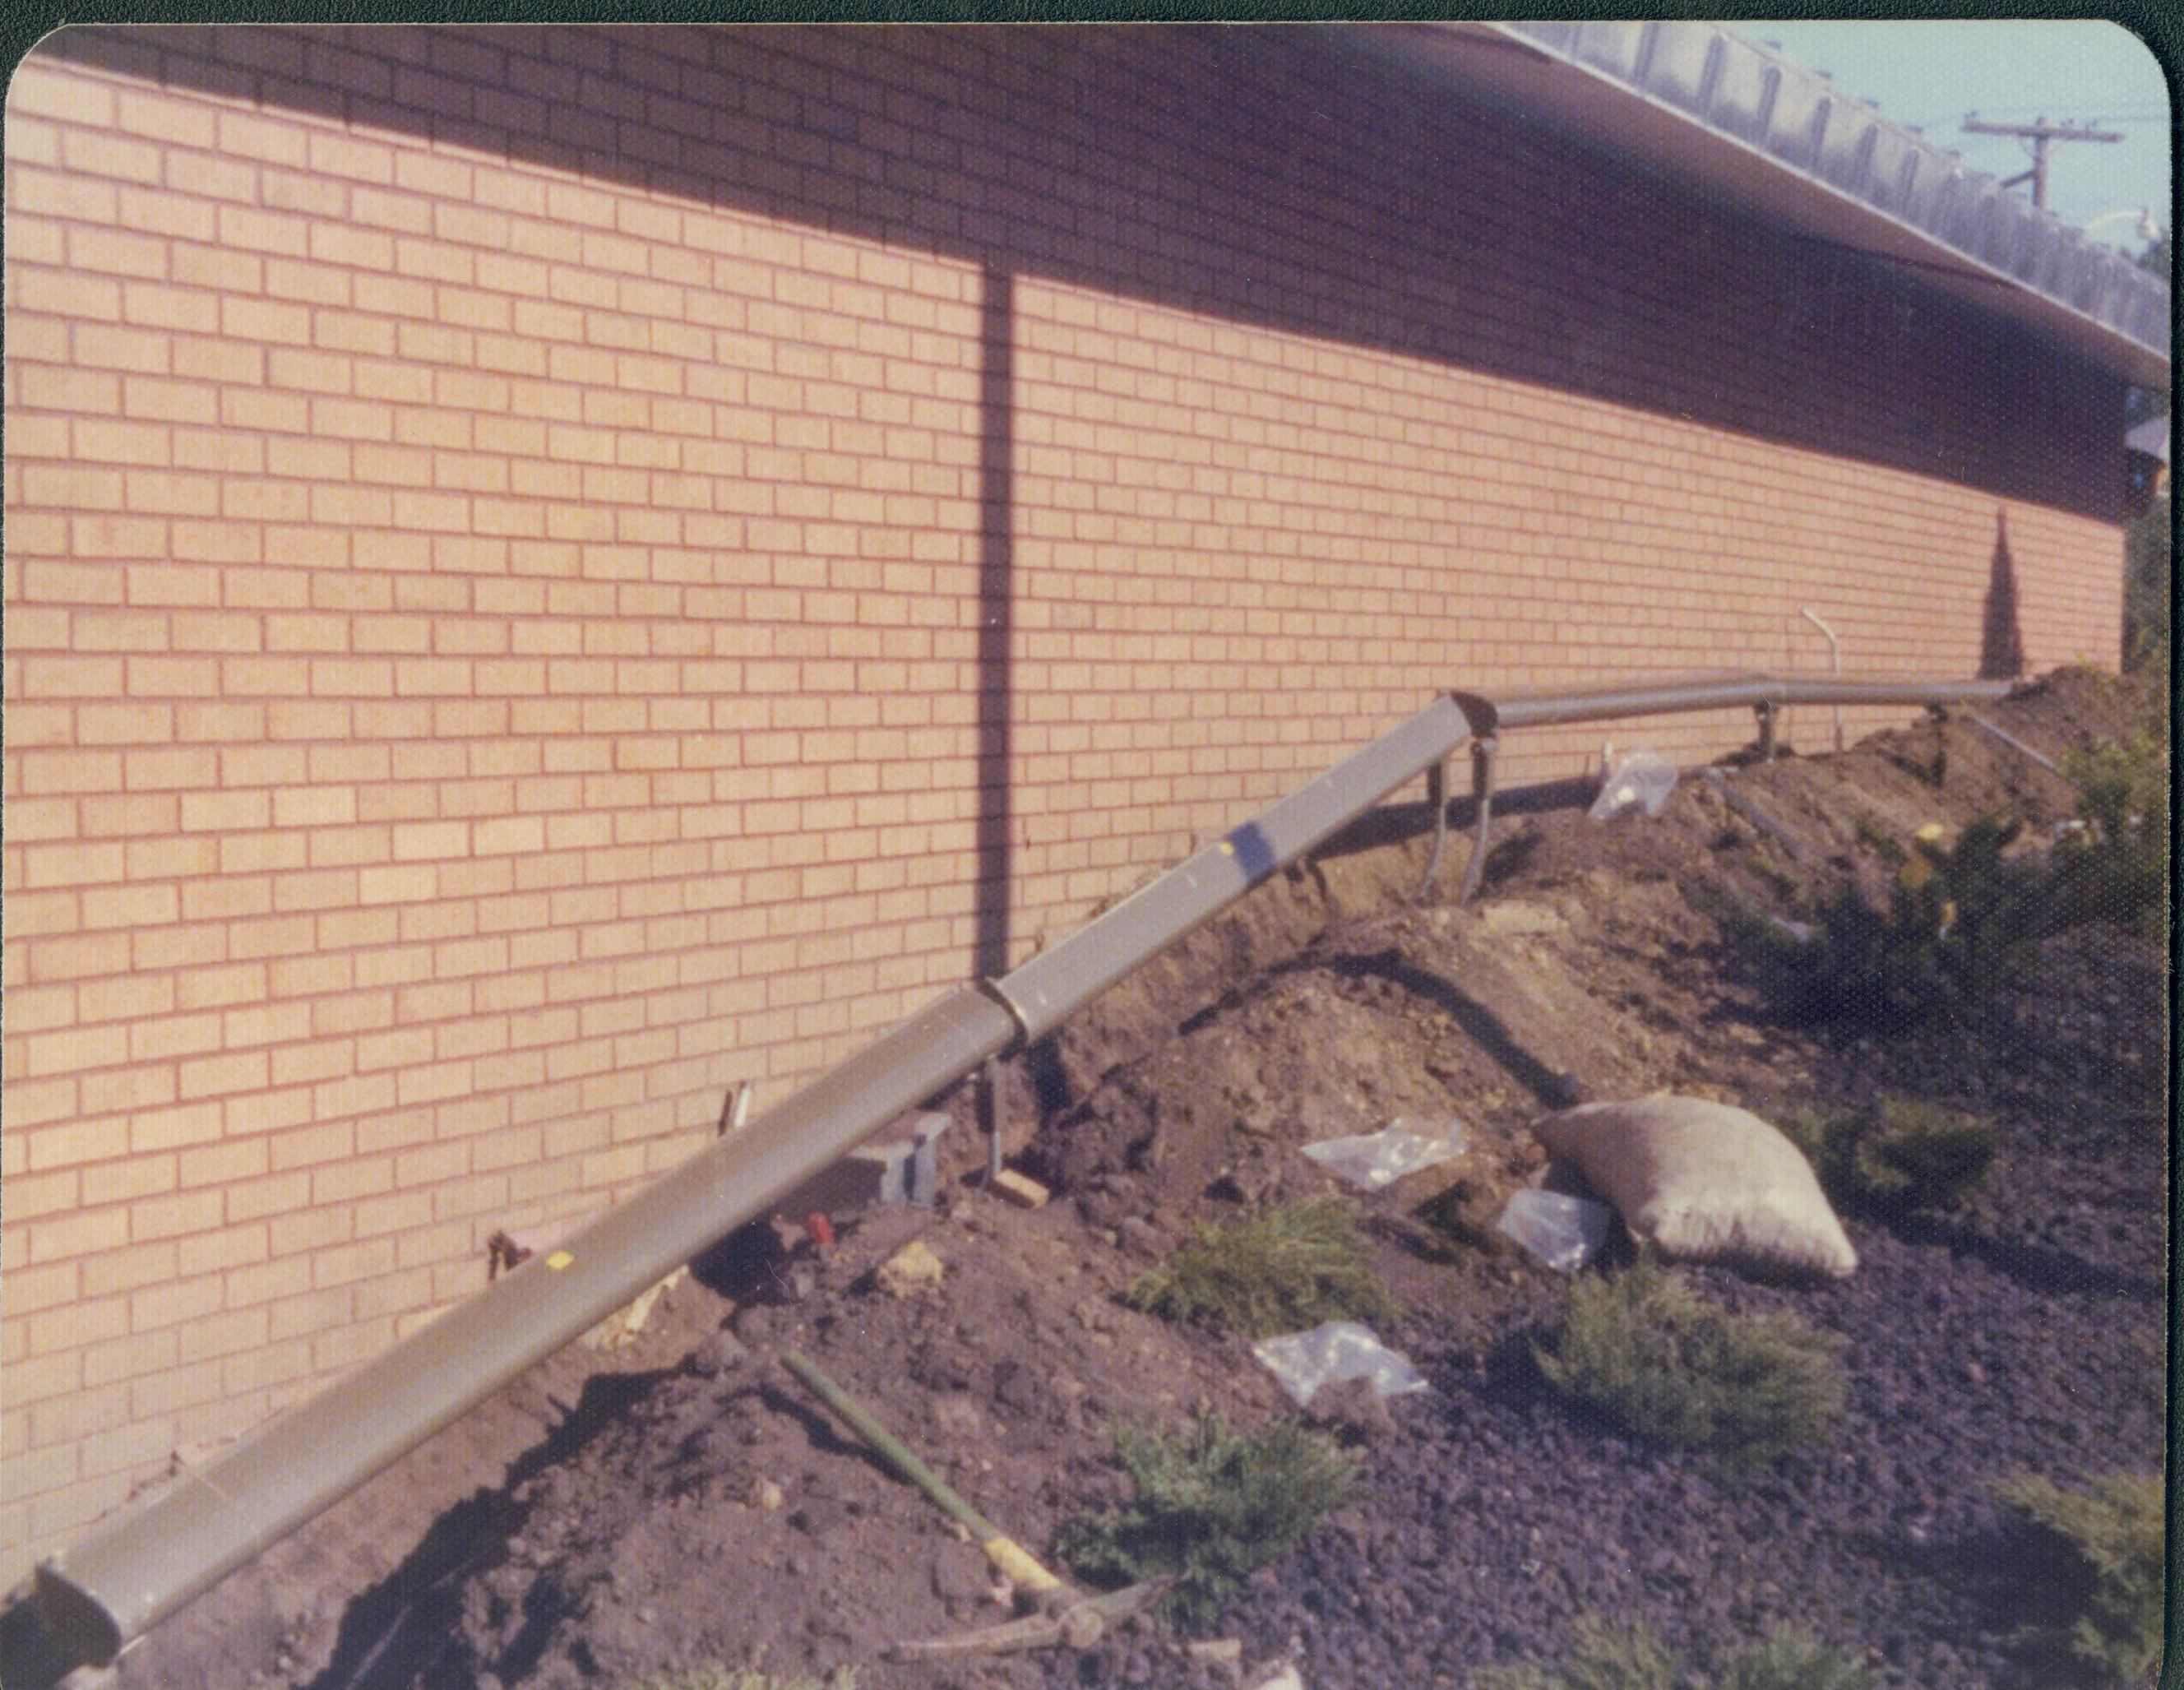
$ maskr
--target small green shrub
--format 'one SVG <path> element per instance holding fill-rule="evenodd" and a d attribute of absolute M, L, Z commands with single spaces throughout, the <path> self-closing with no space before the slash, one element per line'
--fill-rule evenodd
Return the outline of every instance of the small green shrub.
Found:
<path fill-rule="evenodd" d="M 840 1669 L 823 1678 L 801 1674 L 783 1676 L 751 1669 L 732 1670 L 715 1668 L 688 1674 L 645 1680 L 632 1690 L 856 1690 L 857 1675 L 854 1669 Z"/>
<path fill-rule="evenodd" d="M 1057 1535 L 1056 1551 L 1085 1578 L 1118 1585 L 1164 1576 L 1177 1580 L 1162 1604 L 1171 1616 L 1187 1624 L 1203 1624 L 1249 1574 L 1287 1553 L 1349 1495 L 1355 1469 L 1330 1442 L 1284 1419 L 1251 1436 L 1230 1431 L 1217 1415 L 1206 1415 L 1184 1431 L 1167 1436 L 1124 1425 L 1114 1431 L 1117 1454 L 1135 1486 L 1136 1498 L 1124 1507 L 1067 1520 Z"/>
<path fill-rule="evenodd" d="M 1716 1683 L 1716 1690 L 1866 1690 L 1872 1676 L 1862 1664 L 1838 1654 L 1808 1634 L 1793 1631 L 1776 1632 L 1759 1646 L 1730 1659 Z"/>
<path fill-rule="evenodd" d="M 1785 940 L 1773 947 L 1779 964 L 1779 989 L 1789 1010 L 1807 1018 L 1886 1028 L 1915 1023 L 1946 1010 L 1977 1001 L 2019 973 L 2048 923 L 2045 906 L 2051 890 L 2038 870 L 2004 862 L 2002 854 L 2020 832 L 2020 824 L 1985 818 L 1968 825 L 1953 846 L 1945 851 L 1936 840 L 1918 839 L 1899 867 L 1885 910 L 1870 904 L 1855 885 L 1844 885 L 1818 911 L 1809 945 Z"/>
<path fill-rule="evenodd" d="M 1784 1315 L 1736 1315 L 1708 1302 L 1680 1279 L 1648 1263 L 1642 1263 L 1615 1278 L 1584 1277 L 1573 1286 L 1564 1321 L 1552 1348 L 1536 1351 L 1541 1371 L 1563 1392 L 1596 1408 L 1632 1433 L 1669 1445 L 1711 1451 L 1732 1471 L 1749 1470 L 1825 1436 L 1846 1395 L 1838 1338 Z"/>
<path fill-rule="evenodd" d="M 1568 1658 L 1552 1665 L 1534 1661 L 1488 1669 L 1474 1680 L 1481 1690 L 1680 1690 L 1677 1661 L 1657 1635 L 1644 1627 L 1611 1623 L 1589 1615 L 1578 1620 L 1574 1628 L 1574 1650 Z"/>
<path fill-rule="evenodd" d="M 1347 1206 L 1339 1198 L 1329 1197 L 1269 1211 L 1228 1226 L 1204 1226 L 1166 1265 L 1144 1274 L 1125 1295 L 1130 1305 L 1176 1321 L 1195 1321 L 1255 1338 L 1309 1329 L 1330 1319 L 1395 1319 L 1401 1312 L 1366 1259 L 1364 1241 Z"/>
<path fill-rule="evenodd" d="M 1997 1486 L 2000 1498 L 2072 1546 L 2086 1568 L 2084 1607 L 2068 1635 L 2071 1651 L 2117 1685 L 2139 1687 L 2151 1684 L 2163 1659 L 2164 1640 L 2164 1486 L 2159 1471 L 2116 1472 L 2080 1489 L 2067 1489 L 2031 1475 L 2018 1475 Z"/>
<path fill-rule="evenodd" d="M 1587 1615 L 1574 1628 L 1576 1647 L 1572 1655 L 1552 1665 L 1533 1662 L 1489 1670 L 1476 1681 L 1484 1690 L 1866 1690 L 1871 1676 L 1862 1665 L 1837 1654 L 1805 1633 L 1785 1631 L 1729 1659 L 1719 1676 L 1710 1680 L 1682 1665 L 1654 1633 L 1641 1626 L 1616 1625 Z"/>
<path fill-rule="evenodd" d="M 2057 892 L 2053 901 L 2059 921 L 2113 920 L 2135 923 L 2152 938 L 2165 933 L 2170 861 L 2169 820 L 2169 760 L 2165 739 L 2143 728 L 2126 740 L 2104 740 L 2063 759 L 2063 772 L 2078 789 L 2078 815 L 2084 831 L 2058 851 L 2055 869 Z"/>
<path fill-rule="evenodd" d="M 1904 1097 L 1885 1096 L 1861 1107 L 1840 1112 L 1784 1111 L 1775 1122 L 1807 1156 L 1830 1199 L 1840 1206 L 1886 1211 L 1953 1206 L 1983 1180 L 1992 1164 L 1999 1137 L 1997 1126 Z"/>

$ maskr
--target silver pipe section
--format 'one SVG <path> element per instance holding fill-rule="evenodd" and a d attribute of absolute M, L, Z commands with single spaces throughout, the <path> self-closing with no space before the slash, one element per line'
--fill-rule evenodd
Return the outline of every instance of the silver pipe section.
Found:
<path fill-rule="evenodd" d="M 318 1396 L 284 1413 L 215 1460 L 140 1503 L 124 1508 L 37 1570 L 34 1600 L 47 1635 L 79 1660 L 104 1662 L 153 1626 L 514 1379 L 895 1119 L 993 1058 L 1043 1035 L 1100 991 L 1462 744 L 1469 732 L 1462 712 L 1446 697 L 1000 981 L 956 991 L 907 1020 L 771 1111 L 590 1223 L 554 1251 L 526 1262 Z"/>
<path fill-rule="evenodd" d="M 1470 724 L 1454 699 L 1446 697 L 1259 816 L 1197 853 L 1059 944 L 1034 957 L 994 987 L 1022 1021 L 1027 1040 L 1041 1037 L 1074 1009 L 1401 785 L 1435 765 L 1468 739 Z"/>
<path fill-rule="evenodd" d="M 79 1659 L 105 1662 L 133 1638 L 738 1225 L 1017 1037 L 1014 1018 L 983 991 L 962 988 L 909 1019 L 765 1115 L 755 1127 L 723 1140 L 587 1225 L 552 1252 L 532 1258 L 327 1390 L 273 1419 L 214 1461 L 138 1505 L 124 1509 L 36 1572 L 36 1602 L 47 1631 Z"/>
<path fill-rule="evenodd" d="M 1456 695 L 1472 706 L 1474 732 L 1560 724 L 1637 716 L 1804 703 L 1843 705 L 1920 705 L 1934 707 L 1997 700 L 2008 695 L 2014 683 L 2007 680 L 1936 682 L 1912 679 L 1867 681 L 1780 678 L 1753 673 L 1648 685 L 1623 685 L 1579 692 L 1510 694 L 1492 700 L 1468 694 Z"/>
<path fill-rule="evenodd" d="M 1967 711 L 1965 719 L 1997 739 L 2017 750 L 2037 765 L 2059 774 L 2062 772 L 2058 762 L 1975 713 Z"/>
<path fill-rule="evenodd" d="M 1809 608 L 1800 606 L 1800 615 L 1819 630 L 1830 644 L 1831 655 L 1830 675 L 1839 678 L 1841 672 L 1840 639 L 1832 627 Z M 1833 711 L 1834 750 L 1839 755 L 1845 748 L 1841 705 L 1836 705 Z"/>

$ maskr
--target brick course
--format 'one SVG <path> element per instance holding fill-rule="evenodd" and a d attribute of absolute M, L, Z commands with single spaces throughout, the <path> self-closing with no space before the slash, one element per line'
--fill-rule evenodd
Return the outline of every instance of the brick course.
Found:
<path fill-rule="evenodd" d="M 588 1210 L 688 1153 L 741 1079 L 770 1101 L 974 970 L 996 968 L 1456 683 L 1486 689 L 1713 667 L 1825 666 L 1806 605 L 1840 628 L 1853 671 L 1975 672 L 1998 570 L 2032 667 L 2118 655 L 2120 386 L 1865 260 L 1734 222 L 1636 174 L 1428 96 L 1291 31 L 578 29 L 64 31 L 24 63 L 7 114 L 5 1368 L 0 1371 L 0 1581 L 192 1446 L 241 1430 L 482 1282 L 484 1235 Z M 1570 773 L 1596 734 L 1514 741 L 1505 779 Z M 1649 725 L 1649 742 L 1691 756 L 1744 739 L 1747 718 Z"/>

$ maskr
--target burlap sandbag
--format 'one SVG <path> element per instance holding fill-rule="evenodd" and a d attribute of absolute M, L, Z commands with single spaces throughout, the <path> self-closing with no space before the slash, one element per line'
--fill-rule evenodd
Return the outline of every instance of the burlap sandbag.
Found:
<path fill-rule="evenodd" d="M 1802 1153 L 1775 1128 L 1747 1110 L 1697 1098 L 1658 1094 L 1632 1101 L 1587 1103 L 1546 1117 L 1533 1132 L 1551 1155 L 1573 1162 L 1596 1191 L 1614 1206 L 1635 1237 L 1652 1241 L 1669 1258 L 1731 1261 L 1795 1272 L 1847 1277 L 1857 1267 L 1856 1253 Z"/>

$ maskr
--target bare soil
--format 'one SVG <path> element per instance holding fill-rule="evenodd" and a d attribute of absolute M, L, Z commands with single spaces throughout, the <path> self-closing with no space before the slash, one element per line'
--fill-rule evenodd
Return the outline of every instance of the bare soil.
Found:
<path fill-rule="evenodd" d="M 1285 1658 L 1314 1690 L 1462 1687 L 1479 1666 L 1558 1651 L 1580 1613 L 1646 1622 L 1702 1664 L 1787 1621 L 1871 1664 L 1880 1685 L 2026 1690 L 2070 1682 L 2068 1665 L 2018 1634 L 2059 1601 L 2056 1569 L 1990 1489 L 2020 1469 L 2069 1481 L 2161 1459 L 2164 1430 L 2167 961 L 2141 935 L 2099 923 L 2050 942 L 2028 979 L 1963 1017 L 1863 1040 L 1778 1020 L 1712 914 L 1724 900 L 1780 914 L 1849 875 L 1878 886 L 1887 869 L 1870 839 L 1995 812 L 2026 817 L 2031 849 L 2071 813 L 2067 785 L 1963 719 L 1879 736 L 1841 756 L 1735 767 L 1726 784 L 1771 820 L 1763 830 L 1689 771 L 1662 816 L 1594 823 L 1568 803 L 1513 806 L 1474 906 L 1414 901 L 1428 847 L 1423 809 L 1392 810 L 1247 898 L 1011 1068 L 1012 1162 L 1056 1190 L 1050 1205 L 1024 1212 L 978 1190 L 967 1093 L 939 1208 L 838 1216 L 831 1254 L 788 1227 L 746 1232 L 662 1297 L 629 1347 L 559 1355 L 161 1627 L 123 1661 L 120 1688 L 236 1684 L 310 1690 L 639 1690 L 704 1666 L 859 1670 L 861 1690 L 1256 1683 Z M 1565 1289 L 1491 1230 L 1508 1192 L 1543 1174 L 1528 1124 L 1557 1102 L 1663 1088 L 1769 1107 L 1848 1103 L 1890 1090 L 1996 1119 L 2006 1145 L 1997 1171 L 1961 1211 L 1894 1224 L 1847 1216 L 1863 1267 L 1845 1284 L 1784 1287 L 1694 1269 L 1708 1293 L 1736 1307 L 1788 1308 L 1845 1336 L 1852 1400 L 1836 1438 L 1746 1480 L 1616 1436 L 1548 1392 L 1530 1358 Z M 1241 1643 L 1236 1664 L 1185 1654 L 1187 1639 L 1134 1620 L 1088 1648 L 894 1664 L 886 1645 L 996 1623 L 1011 1611 L 978 1548 L 833 1425 L 777 1363 L 785 1347 L 805 1350 L 1035 1554 L 1067 1516 L 1123 1498 L 1109 1434 L 1118 1419 L 1170 1427 L 1206 1408 L 1248 1426 L 1292 1410 L 1245 1344 L 1138 1314 L 1118 1295 L 1194 1224 L 1334 1187 L 1297 1146 L 1409 1115 L 1463 1124 L 1466 1155 L 1357 1202 L 1407 1319 L 1385 1334 L 1434 1387 L 1335 1425 L 1362 1462 L 1357 1499 L 1230 1604 L 1217 1633 Z M 1981 714 L 2049 755 L 2126 728 L 2148 701 L 2112 681 L 2064 673 Z M 890 1296 L 872 1270 L 913 1238 L 945 1264 L 937 1291 Z"/>

